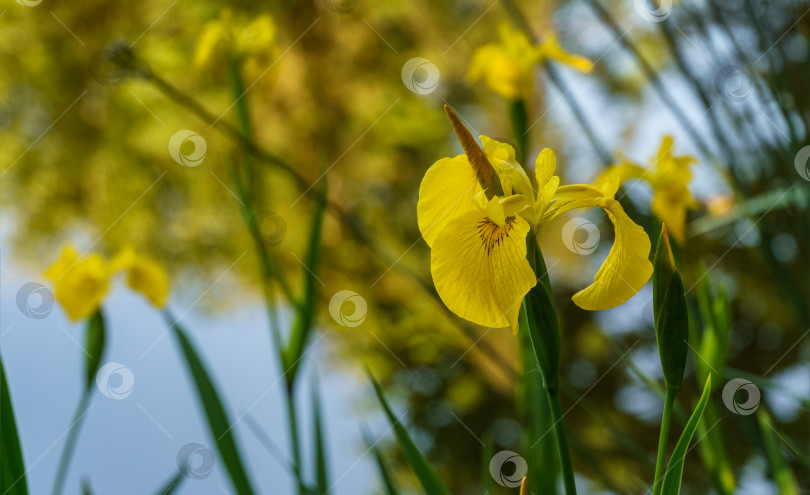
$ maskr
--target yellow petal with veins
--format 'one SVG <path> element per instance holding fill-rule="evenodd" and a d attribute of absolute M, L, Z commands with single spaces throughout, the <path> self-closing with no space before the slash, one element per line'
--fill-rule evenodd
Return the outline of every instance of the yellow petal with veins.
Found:
<path fill-rule="evenodd" d="M 459 155 L 453 158 L 443 158 L 434 163 L 427 171 L 420 186 L 417 207 L 417 218 L 420 231 L 427 244 L 431 247 L 436 237 L 447 224 L 462 214 L 475 209 L 474 199 L 477 193 L 482 191 L 475 172 L 465 155 Z"/>
<path fill-rule="evenodd" d="M 492 328 L 510 327 L 516 330 L 519 311 L 523 298 L 536 283 L 536 277 L 526 258 L 526 236 L 530 229 L 528 222 L 518 216 L 510 218 L 504 226 L 499 226 L 481 211 L 477 209 L 466 213 L 446 225 L 436 238 L 431 251 L 431 272 L 437 292 L 446 306 L 457 315 L 476 324 Z"/>

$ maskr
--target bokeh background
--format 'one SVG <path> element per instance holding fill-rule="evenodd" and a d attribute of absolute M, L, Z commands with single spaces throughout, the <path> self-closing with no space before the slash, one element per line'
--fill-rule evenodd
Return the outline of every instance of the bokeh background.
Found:
<path fill-rule="evenodd" d="M 801 487 L 808 489 L 810 374 L 807 333 L 810 329 L 810 179 L 806 166 L 810 109 L 808 94 L 808 2 L 695 1 L 661 3 L 662 21 L 643 2 L 578 0 L 573 2 L 483 1 L 217 1 L 71 2 L 20 0 L 0 6 L 0 150 L 2 201 L 2 350 L 33 493 L 48 491 L 81 386 L 81 326 L 69 322 L 56 305 L 45 319 L 25 317 L 16 297 L 27 282 L 46 283 L 43 274 L 65 241 L 109 256 L 129 245 L 164 264 L 173 282 L 169 308 L 183 316 L 233 417 L 250 416 L 234 428 L 253 480 L 262 493 L 293 492 L 281 391 L 271 388 L 280 378 L 263 303 L 261 264 L 244 221 L 231 167 L 240 142 L 228 131 L 239 123 L 226 61 L 217 50 L 200 55 L 207 31 L 225 25 L 240 48 L 253 143 L 290 166 L 303 183 L 272 161 L 257 159 L 250 185 L 269 252 L 296 286 L 308 269 L 304 261 L 317 192 L 327 183 L 330 206 L 323 224 L 315 330 L 303 373 L 306 382 L 319 375 L 335 493 L 370 493 L 382 486 L 361 432 L 365 424 L 389 460 L 401 485 L 416 490 L 415 480 L 393 441 L 365 376 L 366 366 L 380 379 L 419 446 L 455 493 L 483 493 L 491 453 L 507 449 L 526 455 L 521 389 L 531 383 L 509 329 L 480 329 L 450 314 L 435 296 L 430 278 L 429 253 L 416 225 L 416 200 L 421 177 L 434 160 L 460 152 L 442 106 L 453 107 L 475 133 L 511 142 L 509 104 L 485 85 L 466 78 L 474 49 L 498 40 L 498 25 L 517 24 L 516 11 L 540 37 L 554 30 L 566 50 L 589 57 L 596 65 L 586 75 L 562 66 L 536 67 L 529 113 L 529 164 L 544 146 L 556 150 L 563 183 L 587 183 L 621 155 L 646 165 L 666 133 L 675 137 L 675 153 L 696 156 L 690 188 L 699 205 L 690 211 L 687 237 L 677 248 L 686 288 L 726 294 L 730 315 L 726 378 L 743 377 L 756 383 L 788 447 L 780 446 Z M 561 232 L 565 218 L 544 228 L 539 241 L 550 269 L 561 326 L 564 405 L 574 459 L 583 493 L 644 493 L 643 480 L 651 478 L 662 401 L 648 380 L 661 381 L 649 286 L 616 310 L 591 313 L 576 308 L 569 296 L 589 282 L 612 244 L 612 226 L 602 214 L 585 216 L 600 228 L 599 248 L 586 256 L 568 250 Z M 85 422 L 67 487 L 72 494 L 86 478 L 98 493 L 153 492 L 175 472 L 177 451 L 187 442 L 211 443 L 177 348 L 158 313 L 120 286 L 108 304 L 111 346 L 107 357 L 133 370 L 136 390 L 123 402 L 97 396 Z M 738 493 L 776 493 L 754 417 L 733 414 L 723 405 L 718 388 L 714 398 Z M 650 211 L 650 186 L 636 182 L 623 187 L 622 204 L 653 238 L 659 228 Z M 368 304 L 360 326 L 344 327 L 329 314 L 329 299 L 340 290 L 352 290 Z M 207 147 L 198 166 L 182 166 L 170 155 L 169 141 L 181 129 L 199 133 Z M 716 490 L 696 448 L 687 458 L 684 491 L 698 494 Z M 227 476 L 218 464 L 211 477 L 184 483 L 179 493 L 217 493 L 228 488 Z M 429 72 L 402 73 L 413 57 L 424 57 L 441 75 L 431 91 L 412 91 L 407 81 L 424 81 Z M 697 398 L 696 355 L 688 363 L 684 408 Z M 310 422 L 309 392 L 300 392 L 302 424 Z M 290 327 L 282 297 L 275 293 L 284 333 Z M 260 33 L 249 32 L 256 19 L 265 19 Z"/>

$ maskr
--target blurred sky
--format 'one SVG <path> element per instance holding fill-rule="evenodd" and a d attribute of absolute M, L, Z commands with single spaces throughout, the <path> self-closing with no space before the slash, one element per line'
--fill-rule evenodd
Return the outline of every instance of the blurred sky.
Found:
<path fill-rule="evenodd" d="M 103 362 L 119 362 L 133 371 L 135 383 L 132 393 L 122 400 L 109 399 L 94 389 L 64 493 L 79 494 L 81 478 L 88 478 L 95 493 L 138 494 L 154 493 L 177 472 L 176 456 L 183 445 L 194 442 L 213 448 L 202 411 L 175 338 L 155 310 L 139 296 L 117 282 L 104 306 L 108 321 L 108 342 Z M 44 282 L 43 276 L 21 270 L 3 252 L 0 343 L 21 438 L 31 493 L 49 493 L 80 394 L 85 355 L 79 345 L 84 339 L 84 326 L 70 322 L 57 304 L 43 320 L 25 317 L 15 304 L 18 288 L 31 281 Z M 288 455 L 282 381 L 272 352 L 263 308 L 255 306 L 206 317 L 196 307 L 181 318 L 215 382 L 232 420 L 248 412 Z M 374 461 L 362 441 L 360 425 L 368 416 L 359 413 L 358 400 L 370 397 L 366 383 L 322 363 L 329 333 L 307 356 L 299 387 L 300 421 L 307 459 L 311 427 L 310 386 L 313 362 L 320 362 L 320 386 L 324 410 L 333 494 L 369 493 L 378 485 Z M 251 479 L 259 493 L 291 493 L 293 479 L 251 431 L 244 418 L 233 428 Z M 231 490 L 225 467 L 218 459 L 211 475 L 201 480 L 187 479 L 178 494 L 223 494 Z M 386 424 L 375 420 L 370 428 L 375 439 L 387 434 Z M 169 303 L 176 316 L 185 312 L 190 303 Z"/>

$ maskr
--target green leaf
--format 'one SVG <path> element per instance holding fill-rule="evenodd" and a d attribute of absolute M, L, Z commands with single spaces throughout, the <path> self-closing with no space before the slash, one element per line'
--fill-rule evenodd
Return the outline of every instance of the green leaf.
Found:
<path fill-rule="evenodd" d="M 178 471 L 163 487 L 156 492 L 156 495 L 170 495 L 175 492 L 186 478 L 185 473 Z"/>
<path fill-rule="evenodd" d="M 169 313 L 164 312 L 164 317 L 171 326 L 179 342 L 189 370 L 194 381 L 208 421 L 210 431 L 214 439 L 221 458 L 225 465 L 235 489 L 239 495 L 248 495 L 254 493 L 241 460 L 241 457 L 232 433 L 231 424 L 220 398 L 199 356 L 185 333 Z"/>
<path fill-rule="evenodd" d="M 760 406 L 756 413 L 756 415 L 763 441 L 765 451 L 773 478 L 776 483 L 780 495 L 799 495 L 799 490 L 795 476 L 786 463 L 780 450 L 780 442 L 774 429 L 773 421 L 764 406 Z"/>
<path fill-rule="evenodd" d="M 538 493 L 554 493 L 559 473 L 554 435 L 546 434 L 553 427 L 546 394 L 543 389 L 542 375 L 538 367 L 529 332 L 528 323 L 525 317 L 525 308 L 521 308 L 519 336 L 520 342 L 520 351 L 523 364 L 523 373 L 520 379 L 519 409 L 525 417 L 522 423 L 526 425 L 523 429 L 524 450 L 529 470 L 527 476 L 531 481 L 533 490 Z M 494 452 L 487 457 L 486 477 L 492 480 L 488 466 Z M 494 486 L 490 493 L 495 493 Z"/>
<path fill-rule="evenodd" d="M 680 390 L 682 384 L 688 349 L 687 341 L 689 329 L 688 308 L 680 275 L 676 269 L 665 225 L 663 226 L 656 252 L 653 277 L 653 299 L 656 337 L 665 381 L 667 389 L 675 391 Z"/>
<path fill-rule="evenodd" d="M 24 461 L 16 425 L 14 413 L 3 364 L 2 357 L 0 357 L 0 453 L 0 493 L 7 495 L 24 495 L 28 493 Z"/>
<path fill-rule="evenodd" d="M 369 433 L 366 429 L 363 429 L 362 433 L 364 440 L 373 454 L 379 471 L 385 494 L 388 495 L 399 495 L 399 489 L 395 481 L 393 474 L 388 467 L 380 450 L 377 446 L 377 442 L 373 441 Z"/>
<path fill-rule="evenodd" d="M 321 495 L 325 495 L 329 489 L 327 458 L 324 434 L 322 408 L 320 397 L 318 391 L 317 384 L 313 384 L 314 433 L 314 438 L 315 446 L 314 450 L 315 460 L 315 469 L 317 493 Z"/>
<path fill-rule="evenodd" d="M 320 255 L 322 226 L 327 200 L 326 176 L 324 175 L 319 192 L 315 210 L 310 229 L 307 254 L 305 259 L 304 276 L 304 292 L 302 300 L 297 309 L 296 317 L 290 338 L 289 345 L 283 357 L 287 381 L 290 385 L 294 382 L 307 341 L 312 329 L 316 312 L 315 307 L 317 294 L 316 289 L 319 282 L 316 273 Z"/>
<path fill-rule="evenodd" d="M 85 349 L 87 354 L 85 366 L 86 376 L 85 387 L 88 389 L 92 387 L 101 362 L 104 350 L 106 337 L 106 327 L 104 317 L 100 307 L 88 321 L 86 327 L 86 334 Z"/>
<path fill-rule="evenodd" d="M 427 495 L 450 495 L 450 492 L 421 453 L 398 418 L 394 414 L 385 398 L 382 390 L 378 382 L 369 373 L 375 392 L 384 412 L 392 426 L 399 445 L 402 450 L 406 460 L 414 472 Z"/>
<path fill-rule="evenodd" d="M 710 396 L 711 388 L 711 374 L 707 379 L 701 396 L 678 441 L 670 458 L 664 480 L 663 486 L 662 495 L 678 495 L 680 491 L 683 469 L 684 460 L 687 450 L 697 428 Z"/>

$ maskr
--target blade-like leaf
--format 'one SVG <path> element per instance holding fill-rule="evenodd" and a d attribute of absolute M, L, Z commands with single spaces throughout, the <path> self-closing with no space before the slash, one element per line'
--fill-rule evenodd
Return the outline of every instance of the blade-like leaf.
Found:
<path fill-rule="evenodd" d="M 450 495 L 450 492 L 421 453 L 398 418 L 394 414 L 385 398 L 381 387 L 377 381 L 369 374 L 371 380 L 378 399 L 393 429 L 399 445 L 403 452 L 408 463 L 416 475 L 427 495 Z"/>
<path fill-rule="evenodd" d="M 0 356 L 0 453 L 0 493 L 11 495 L 24 495 L 28 494 L 25 472 L 25 466 L 16 425 L 14 413 L 3 364 Z"/>
<path fill-rule="evenodd" d="M 780 495 L 799 495 L 799 490 L 795 476 L 786 463 L 780 450 L 780 442 L 774 429 L 773 421 L 765 408 L 761 406 L 756 413 L 757 419 L 762 437 L 765 451 L 773 478 L 776 483 Z"/>
<path fill-rule="evenodd" d="M 170 495 L 175 492 L 186 478 L 185 472 L 178 471 L 163 487 L 156 492 L 156 495 Z"/>
<path fill-rule="evenodd" d="M 366 429 L 363 429 L 362 434 L 365 442 L 371 450 L 374 456 L 380 475 L 384 490 L 385 495 L 399 495 L 399 488 L 398 488 L 393 475 L 386 463 L 380 450 L 377 445 L 377 442 L 372 439 L 369 433 Z"/>
<path fill-rule="evenodd" d="M 678 441 L 673 451 L 668 464 L 663 486 L 662 495 L 678 495 L 680 491 L 683 469 L 684 460 L 687 450 L 697 428 L 710 396 L 711 386 L 711 374 L 707 379 L 701 396 Z"/>
<path fill-rule="evenodd" d="M 163 316 L 171 326 L 179 342 L 188 367 L 195 384 L 208 421 L 210 431 L 216 443 L 222 461 L 225 465 L 237 493 L 241 495 L 249 495 L 254 493 L 242 462 L 231 428 L 231 423 L 223 406 L 220 398 L 197 352 L 185 333 L 171 315 L 166 312 Z"/>
<path fill-rule="evenodd" d="M 312 329 L 315 315 L 316 287 L 320 282 L 316 274 L 317 267 L 320 256 L 322 227 L 327 198 L 326 176 L 323 177 L 321 187 L 318 193 L 318 198 L 310 230 L 304 273 L 304 293 L 300 304 L 297 309 L 296 317 L 289 341 L 289 346 L 283 356 L 286 372 L 286 380 L 290 385 L 294 382 L 309 335 Z"/>

